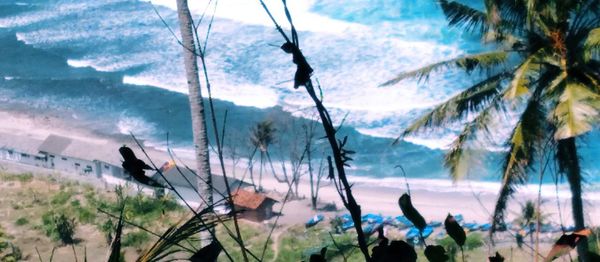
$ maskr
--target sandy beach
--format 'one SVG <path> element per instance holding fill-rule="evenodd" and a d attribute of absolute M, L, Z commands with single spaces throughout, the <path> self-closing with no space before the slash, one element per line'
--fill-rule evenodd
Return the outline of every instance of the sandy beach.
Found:
<path fill-rule="evenodd" d="M 495 183 L 461 182 L 454 184 L 449 181 L 418 179 L 408 178 L 414 205 L 430 221 L 442 221 L 448 213 L 464 215 L 466 221 L 475 221 L 481 223 L 489 221 L 491 211 L 493 211 L 496 194 L 494 189 Z M 120 159 L 117 150 L 123 143 L 137 149 L 134 140 L 125 135 L 112 137 L 99 135 L 84 129 L 69 125 L 57 116 L 42 116 L 17 112 L 0 111 L 0 146 L 8 139 L 19 139 L 19 141 L 40 141 L 50 134 L 65 136 L 87 143 L 94 149 L 100 160 L 119 163 Z M 379 183 L 373 183 L 359 178 L 355 181 L 351 180 L 354 194 L 364 213 L 373 213 L 388 216 L 402 215 L 397 203 L 398 198 L 407 191 L 404 179 L 398 178 L 389 179 L 385 178 L 372 180 Z M 301 198 L 288 201 L 281 213 L 280 224 L 294 224 L 303 223 L 318 212 L 310 209 L 310 187 L 306 174 L 300 181 L 298 192 Z M 571 224 L 569 197 L 562 194 L 559 199 L 562 216 L 560 219 L 553 186 L 544 186 L 542 192 L 543 212 L 549 215 L 552 221 L 562 221 L 567 225 Z M 338 213 L 345 213 L 339 196 L 329 181 L 323 180 L 319 195 L 319 204 L 335 203 L 340 211 L 325 214 L 331 217 Z M 520 205 L 529 199 L 535 200 L 537 196 L 537 187 L 527 186 L 509 203 L 508 218 L 512 219 L 520 214 Z M 281 201 L 273 207 L 276 212 L 280 210 L 283 198 L 283 192 L 287 192 L 287 185 L 280 183 L 266 172 L 262 183 L 267 193 Z M 589 193 L 586 203 L 587 223 L 593 227 L 599 224 L 600 213 L 596 207 L 599 202 L 593 193 Z M 170 158 L 165 152 L 147 146 L 146 151 L 158 166 Z M 213 161 L 212 169 L 215 174 L 222 173 L 217 161 Z M 245 171 L 240 163 L 235 172 L 239 179 Z M 181 155 L 181 161 L 193 167 L 193 160 Z M 0 165 L 9 170 L 15 166 L 3 160 Z M 227 161 L 228 175 L 232 174 L 231 165 Z M 247 175 L 244 181 L 249 182 Z"/>

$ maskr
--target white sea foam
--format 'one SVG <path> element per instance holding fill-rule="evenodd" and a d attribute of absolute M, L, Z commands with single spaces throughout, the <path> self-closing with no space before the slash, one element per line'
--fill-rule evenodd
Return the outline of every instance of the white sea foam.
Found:
<path fill-rule="evenodd" d="M 214 98 L 232 102 L 237 105 L 242 106 L 250 106 L 260 108 L 269 108 L 277 105 L 278 95 L 273 90 L 266 87 L 243 84 L 230 84 L 218 83 L 220 84 L 215 86 L 229 86 L 229 88 L 216 88 L 212 90 Z M 150 86 L 160 87 L 172 91 L 187 94 L 187 87 L 183 82 L 179 85 L 165 85 L 164 82 L 156 79 L 158 77 L 146 76 L 129 76 L 127 75 L 122 78 L 124 83 L 133 85 Z M 206 87 L 202 84 L 203 94 L 206 98 L 207 94 Z"/>
<path fill-rule="evenodd" d="M 416 119 L 417 115 L 446 99 L 457 92 L 458 84 L 465 82 L 464 78 L 442 72 L 432 75 L 426 84 L 415 81 L 405 81 L 395 86 L 383 87 L 377 86 L 398 73 L 462 54 L 461 47 L 441 43 L 440 20 L 432 24 L 412 21 L 387 22 L 376 26 L 364 25 L 332 19 L 312 12 L 311 8 L 316 0 L 289 0 L 289 4 L 302 40 L 301 47 L 315 70 L 314 80 L 318 79 L 323 89 L 324 100 L 335 122 L 340 122 L 347 113 L 346 123 L 365 134 L 382 137 L 397 137 L 411 120 Z M 66 45 L 87 48 L 94 45 L 94 50 L 66 62 L 73 67 L 91 67 L 99 71 L 120 71 L 136 68 L 135 73 L 128 72 L 122 81 L 134 85 L 149 85 L 182 93 L 187 93 L 181 58 L 181 49 L 149 7 L 133 11 L 128 9 L 111 11 L 111 19 L 104 19 L 103 3 L 85 2 L 80 3 L 58 4 L 57 10 L 49 10 L 27 13 L 21 18 L 14 18 L 13 25 L 23 25 L 56 18 L 51 26 L 31 31 L 17 33 L 17 38 L 28 44 L 62 47 Z M 207 64 L 213 87 L 213 96 L 239 105 L 263 108 L 278 105 L 298 116 L 311 117 L 298 110 L 313 105 L 302 89 L 292 90 L 290 81 L 295 71 L 290 56 L 269 44 L 280 44 L 281 40 L 259 3 L 245 0 L 220 0 L 207 52 Z M 407 141 L 437 149 L 446 149 L 458 129 L 421 137 L 409 137 Z M 287 24 L 279 0 L 267 1 L 278 21 Z M 204 10 L 209 0 L 189 2 L 196 15 Z M 161 13 L 172 25 L 176 17 L 175 12 L 162 8 Z M 175 9 L 174 1 L 159 0 L 152 3 Z M 71 19 L 60 20 L 56 13 L 65 17 L 78 16 L 78 23 L 72 23 Z"/>
<path fill-rule="evenodd" d="M 161 88 L 176 92 L 185 93 L 187 93 L 184 89 L 171 86 L 165 84 L 150 77 L 134 76 L 125 75 L 124 77 L 123 75 L 123 83 L 132 85 L 145 86 L 152 86 Z"/>
<path fill-rule="evenodd" d="M 288 2 L 288 6 L 294 17 L 294 24 L 299 30 L 307 31 L 338 34 L 350 30 L 362 30 L 367 28 L 361 25 L 333 19 L 310 12 L 310 8 L 312 7 L 316 0 L 293 0 Z M 245 24 L 267 26 L 272 27 L 273 23 L 269 18 L 258 1 L 236 0 L 222 0 L 218 2 L 217 11 L 215 15 L 217 17 L 231 20 L 241 22 Z M 265 0 L 266 5 L 268 6 L 275 19 L 280 22 L 282 27 L 288 28 L 288 24 L 283 10 L 283 6 L 279 0 Z M 189 2 L 191 12 L 198 14 L 202 13 L 205 9 L 209 1 L 205 0 Z M 176 10 L 176 2 L 168 0 L 150 0 L 146 1 Z"/>
<path fill-rule="evenodd" d="M 23 42 L 27 44 L 29 44 L 26 40 L 24 34 L 19 32 L 18 32 L 15 34 L 17 41 Z"/>
<path fill-rule="evenodd" d="M 123 134 L 129 135 L 130 133 L 134 133 L 142 137 L 148 137 L 154 134 L 156 129 L 153 125 L 149 123 L 138 117 L 129 116 L 127 113 L 122 113 L 117 124 L 117 127 L 120 133 Z"/>
<path fill-rule="evenodd" d="M 90 60 L 84 60 L 68 59 L 67 62 L 68 65 L 72 67 L 79 68 L 92 67 L 92 63 L 93 64 Z"/>

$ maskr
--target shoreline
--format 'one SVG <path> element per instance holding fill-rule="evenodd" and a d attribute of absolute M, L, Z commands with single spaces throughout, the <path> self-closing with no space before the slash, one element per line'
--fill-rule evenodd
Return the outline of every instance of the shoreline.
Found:
<path fill-rule="evenodd" d="M 494 207 L 496 190 L 489 190 L 499 186 L 498 182 L 462 181 L 454 185 L 451 180 L 408 178 L 414 205 L 428 221 L 443 221 L 448 213 L 464 215 L 466 221 L 473 221 L 484 223 L 489 221 L 489 213 Z M 39 115 L 23 112 L 0 110 L 0 143 L 4 134 L 31 139 L 43 140 L 48 134 L 56 134 L 84 141 L 105 155 L 118 155 L 117 150 L 123 143 L 136 147 L 132 139 L 124 135 L 112 137 L 100 135 L 88 130 L 68 124 L 57 116 Z M 349 177 L 350 183 L 354 182 L 353 190 L 355 197 L 362 208 L 363 214 L 372 213 L 388 216 L 396 216 L 402 214 L 396 200 L 406 191 L 406 185 L 403 177 L 379 178 Z M 288 201 L 282 212 L 281 224 L 292 224 L 303 223 L 315 214 L 324 212 L 310 210 L 310 186 L 306 175 L 300 179 L 298 193 L 304 199 Z M 335 203 L 339 211 L 326 213 L 326 217 L 345 212 L 339 196 L 333 187 L 324 177 L 321 183 L 322 187 L 319 193 L 320 204 Z M 520 204 L 527 199 L 536 200 L 538 188 L 531 185 L 518 192 L 508 205 L 507 215 L 510 220 L 520 213 Z M 554 186 L 542 186 L 543 211 L 551 216 L 551 221 L 559 221 Z M 597 225 L 600 221 L 600 212 L 595 208 L 600 202 L 600 192 L 587 192 L 585 198 L 587 203 L 586 212 L 588 216 L 587 221 L 590 226 Z M 282 197 L 288 186 L 278 182 L 268 172 L 263 177 L 263 187 L 268 192 Z M 570 224 L 571 218 L 569 214 L 570 194 L 565 194 L 564 190 L 569 188 L 561 188 L 559 198 L 562 214 L 562 219 L 566 226 Z M 144 144 L 146 150 L 157 166 L 170 159 L 166 153 Z M 235 171 L 239 180 L 245 169 L 242 160 Z M 219 163 L 212 161 L 211 168 L 216 175 L 221 173 Z M 226 160 L 226 170 L 229 177 L 234 177 L 232 164 Z M 184 164 L 193 166 L 193 159 L 180 156 Z M 274 205 L 274 211 L 279 211 L 281 203 Z M 250 182 L 247 175 L 244 181 Z M 49 172 L 55 171 L 48 168 Z"/>

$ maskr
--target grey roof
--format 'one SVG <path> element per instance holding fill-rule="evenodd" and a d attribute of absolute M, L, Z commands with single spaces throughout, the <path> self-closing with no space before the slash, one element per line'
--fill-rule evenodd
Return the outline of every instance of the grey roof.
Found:
<path fill-rule="evenodd" d="M 179 167 L 179 170 L 173 166 L 162 173 L 172 185 L 178 187 L 197 188 L 197 176 L 193 172 L 188 169 L 184 167 Z M 212 181 L 214 190 L 222 193 L 226 192 L 225 182 L 222 176 L 212 174 Z M 251 185 L 250 184 L 237 179 L 228 177 L 229 186 L 232 191 L 238 188 L 243 187 Z M 164 183 L 164 180 L 157 171 L 152 177 L 153 178 L 162 183 Z"/>
<path fill-rule="evenodd" d="M 38 148 L 38 151 L 53 154 L 59 155 L 62 154 L 65 149 L 71 144 L 72 140 L 72 139 L 65 137 L 52 134 L 50 134 Z"/>
<path fill-rule="evenodd" d="M 51 134 L 45 140 L 39 147 L 38 150 L 49 154 L 57 155 L 91 161 L 94 160 L 99 160 L 103 162 L 118 166 L 121 166 L 121 157 L 118 151 L 118 147 L 107 149 L 107 147 L 110 143 L 99 141 L 86 141 L 78 139 L 73 139 L 57 135 Z"/>
<path fill-rule="evenodd" d="M 18 135 L 14 135 L 6 133 L 2 133 L 0 136 L 0 148 L 15 150 L 15 151 L 30 154 L 35 156 L 38 152 L 38 147 L 43 141 L 36 139 L 28 137 Z"/>

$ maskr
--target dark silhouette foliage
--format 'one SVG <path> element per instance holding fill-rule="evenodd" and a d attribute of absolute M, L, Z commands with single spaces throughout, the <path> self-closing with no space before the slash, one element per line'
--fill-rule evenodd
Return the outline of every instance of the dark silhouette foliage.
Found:
<path fill-rule="evenodd" d="M 444 225 L 446 230 L 448 234 L 460 247 L 464 246 L 466 239 L 466 234 L 463 228 L 459 224 L 454 217 L 450 214 L 449 213 L 446 219 L 445 218 Z"/>
<path fill-rule="evenodd" d="M 497 252 L 496 251 L 495 256 L 491 257 L 488 258 L 489 262 L 504 262 L 504 257 L 503 257 Z"/>
<path fill-rule="evenodd" d="M 563 234 L 555 243 L 550 251 L 546 257 L 545 261 L 553 261 L 553 260 L 569 253 L 573 249 L 582 241 L 587 241 L 587 237 L 591 234 L 591 229 L 585 229 L 581 230 L 575 232 L 571 234 Z"/>
<path fill-rule="evenodd" d="M 124 160 L 123 161 L 122 166 L 134 179 L 140 183 L 153 187 L 165 187 L 153 179 L 145 175 L 145 170 L 155 170 L 148 165 L 142 160 L 137 158 L 134 152 L 128 147 L 125 145 L 118 149 Z"/>
<path fill-rule="evenodd" d="M 217 242 L 213 240 L 210 244 L 202 248 L 194 254 L 191 256 L 189 260 L 193 262 L 212 262 L 217 261 L 217 259 L 222 250 L 222 246 Z"/>
<path fill-rule="evenodd" d="M 293 58 L 293 63 L 297 65 L 297 66 L 294 78 L 294 88 L 296 89 L 301 86 L 305 86 L 310 80 L 311 75 L 313 71 L 312 67 L 308 63 L 306 59 L 296 44 L 289 42 L 285 42 L 281 47 L 282 50 L 287 53 L 292 54 Z"/>
<path fill-rule="evenodd" d="M 424 252 L 425 255 L 427 259 L 431 262 L 443 262 L 448 261 L 449 257 L 443 247 L 439 245 L 430 245 L 428 246 L 427 246 Z"/>
<path fill-rule="evenodd" d="M 410 195 L 409 195 L 405 193 L 400 197 L 399 201 L 399 205 L 403 213 L 414 225 L 417 228 L 421 231 L 427 226 L 427 224 L 425 220 L 421 214 L 416 210 L 412 204 Z"/>

